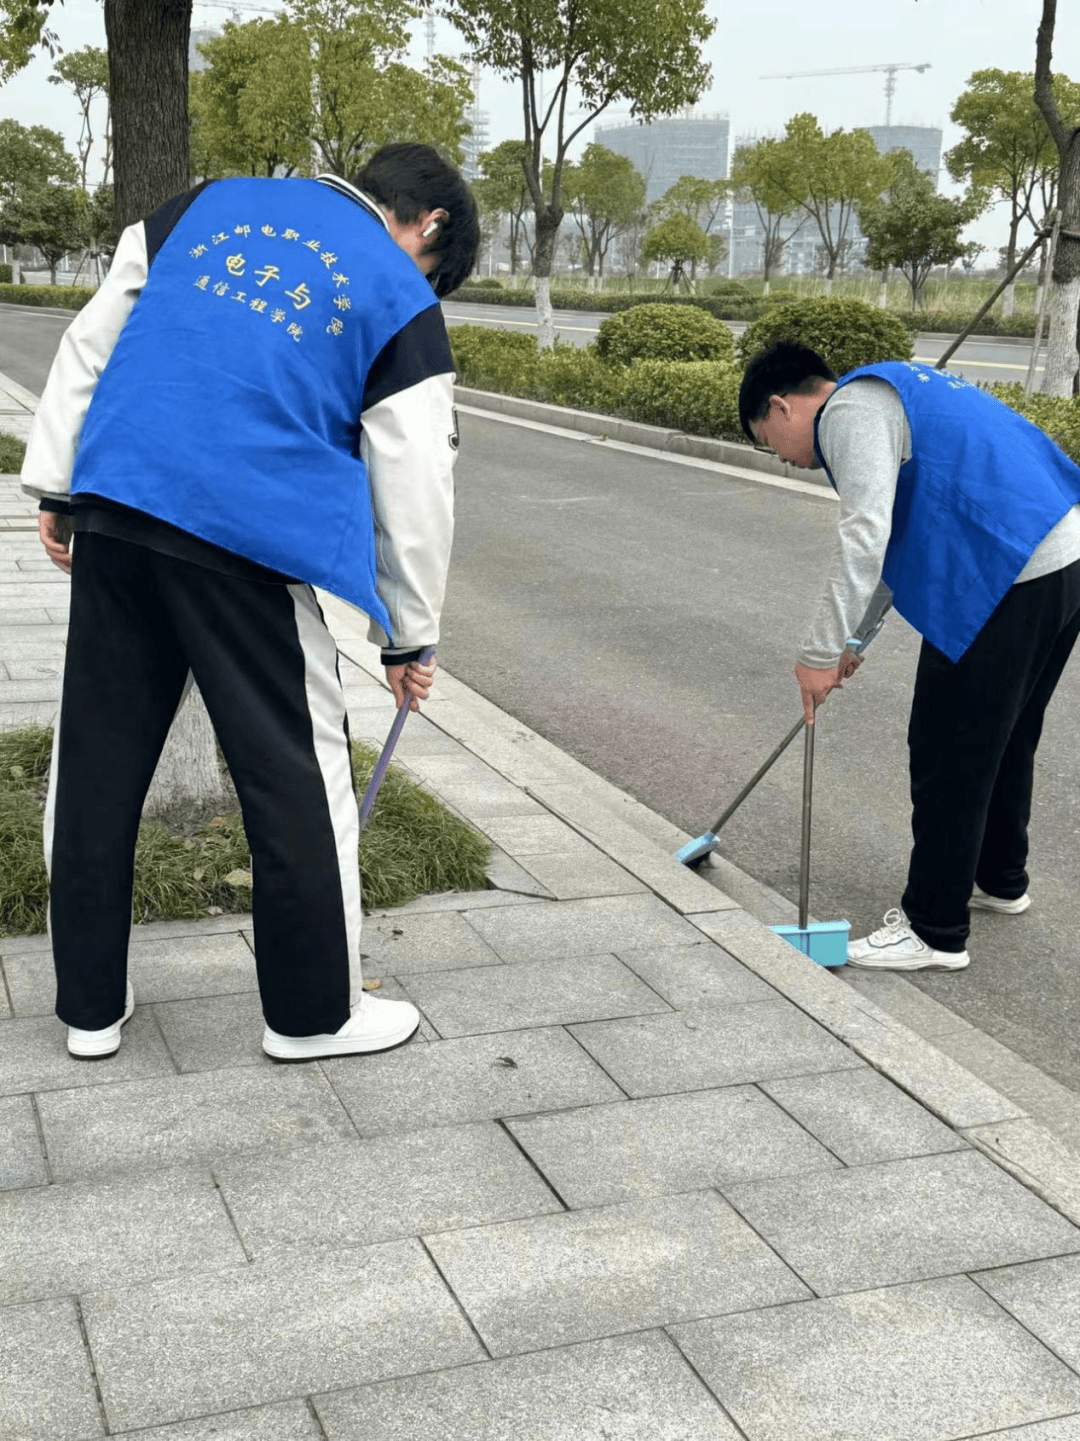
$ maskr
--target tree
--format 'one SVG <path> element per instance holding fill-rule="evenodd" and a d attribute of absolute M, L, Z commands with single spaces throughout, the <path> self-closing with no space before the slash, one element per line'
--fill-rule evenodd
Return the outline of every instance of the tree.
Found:
<path fill-rule="evenodd" d="M 519 85 L 523 111 L 526 177 L 535 213 L 533 268 L 540 348 L 551 348 L 555 339 L 549 289 L 556 241 L 565 212 L 563 178 L 570 146 L 581 132 L 616 101 L 627 101 L 633 115 L 645 121 L 696 101 L 711 74 L 699 51 L 716 24 L 706 16 L 704 0 L 643 0 L 631 7 L 622 0 L 440 0 L 440 11 L 458 28 L 477 61 Z M 543 159 L 546 136 L 551 163 L 550 182 L 543 183 Z M 571 114 L 572 98 L 580 98 L 582 109 Z"/>
<path fill-rule="evenodd" d="M 65 255 L 83 249 L 87 236 L 86 223 L 87 193 L 71 185 L 51 183 L 46 185 L 23 187 L 18 197 L 4 204 L 0 219 L 0 230 L 5 238 L 12 236 L 12 242 L 36 247 L 42 254 L 50 271 L 50 281 L 55 286 L 57 266 Z"/>
<path fill-rule="evenodd" d="M 98 48 L 86 45 L 82 50 L 64 55 L 57 62 L 48 83 L 67 85 L 74 93 L 81 111 L 81 127 L 77 143 L 80 171 L 80 181 L 83 191 L 89 190 L 88 166 L 95 139 L 93 131 L 93 103 L 100 97 L 106 101 L 104 132 L 104 149 L 102 183 L 108 183 L 111 166 L 111 118 L 108 103 L 108 59 L 106 53 Z"/>
<path fill-rule="evenodd" d="M 645 182 L 628 159 L 594 142 L 587 147 L 579 164 L 566 169 L 564 180 L 565 191 L 574 221 L 581 236 L 585 268 L 590 278 L 597 274 L 602 278 L 605 259 L 612 241 L 631 223 L 644 206 L 646 191 Z"/>
<path fill-rule="evenodd" d="M 242 25 L 226 20 L 222 33 L 199 46 L 208 68 L 190 75 L 192 172 L 206 179 L 232 174 L 272 176 L 279 172 L 289 175 L 310 165 L 311 74 L 307 40 L 300 26 L 282 15 L 272 20 L 259 19 Z"/>
<path fill-rule="evenodd" d="M 890 157 L 894 166 L 894 177 L 886 195 L 859 208 L 860 225 L 869 243 L 865 262 L 872 269 L 896 268 L 904 275 L 910 286 L 913 310 L 919 305 L 925 280 L 935 265 L 949 265 L 964 255 L 966 247 L 959 233 L 983 209 L 983 200 L 978 197 L 959 200 L 937 195 L 933 178 L 918 169 L 910 153 L 904 151 Z"/>
<path fill-rule="evenodd" d="M 522 250 L 527 243 L 527 231 L 524 217 L 531 205 L 531 197 L 524 171 L 525 147 L 523 141 L 507 140 L 480 156 L 481 178 L 473 182 L 472 189 L 482 216 L 501 218 L 504 214 L 509 220 L 508 243 L 511 275 L 516 275 Z"/>
<path fill-rule="evenodd" d="M 43 186 L 51 182 L 74 183 L 79 176 L 75 160 L 65 149 L 63 138 L 58 132 L 42 126 L 25 127 L 13 119 L 2 119 L 0 123 L 0 199 L 11 197 L 23 186 Z"/>
<path fill-rule="evenodd" d="M 754 206 L 764 233 L 763 265 L 764 269 L 764 293 L 768 295 L 772 273 L 781 266 L 784 248 L 809 220 L 809 214 L 804 210 L 800 220 L 784 234 L 785 224 L 800 211 L 804 195 L 801 177 L 790 150 L 776 139 L 766 139 L 753 146 L 739 147 L 735 153 L 729 184 L 736 202 Z"/>
<path fill-rule="evenodd" d="M 684 274 L 684 267 L 708 260 L 710 252 L 709 239 L 698 225 L 683 214 L 677 213 L 655 225 L 646 235 L 642 248 L 642 257 L 646 262 L 657 261 L 669 263 L 671 267 L 668 284 L 676 289 L 681 281 L 692 291 L 693 285 Z"/>
<path fill-rule="evenodd" d="M 871 136 L 864 129 L 847 132 L 841 129 L 825 135 L 815 117 L 805 112 L 787 122 L 785 139 L 777 143 L 783 148 L 785 162 L 776 179 L 785 194 L 814 221 L 820 236 L 829 286 L 848 247 L 851 222 L 861 207 L 871 202 L 887 188 L 892 174 L 889 159 L 880 155 Z"/>
<path fill-rule="evenodd" d="M 66 250 L 81 248 L 82 240 L 70 240 L 70 195 L 78 174 L 76 160 L 65 150 L 62 135 L 43 126 L 25 127 L 11 119 L 0 120 L 0 240 L 7 244 L 35 245 L 45 253 L 55 284 L 55 266 Z M 64 241 L 56 254 L 52 239 L 61 235 Z M 64 198 L 53 192 L 63 192 Z"/>
<path fill-rule="evenodd" d="M 1026 220 L 1036 229 L 1054 207 L 1059 166 L 1058 150 L 1045 119 L 1034 100 L 1034 76 L 1029 73 L 988 69 L 974 72 L 952 110 L 950 118 L 966 132 L 964 139 L 944 156 L 949 175 L 1005 202 L 1009 207 L 1009 228 L 1004 260 L 1006 272 L 1015 264 L 1020 226 Z M 1060 75 L 1053 80 L 1054 98 L 1071 123 L 1080 123 L 1080 87 Z M 1014 286 L 1010 283 L 1002 300 L 1002 313 L 1009 316 L 1015 309 Z"/>
<path fill-rule="evenodd" d="M 708 236 L 729 194 L 729 183 L 723 179 L 709 180 L 690 175 L 683 175 L 652 205 L 651 212 L 657 219 L 665 219 L 675 215 L 683 215 L 694 223 Z M 691 279 L 696 279 L 696 267 L 698 262 L 694 259 L 691 263 Z"/>
<path fill-rule="evenodd" d="M 55 34 L 49 30 L 47 24 L 49 0 L 3 0 L 0 4 L 0 85 L 25 68 L 40 45 L 55 55 L 57 43 Z"/>
<path fill-rule="evenodd" d="M 641 262 L 641 252 L 644 239 L 649 227 L 649 218 L 646 210 L 641 209 L 621 232 L 618 238 L 619 256 L 623 270 L 629 280 L 631 290 Z"/>
<path fill-rule="evenodd" d="M 1052 48 L 1056 16 L 1056 0 L 1043 0 L 1042 16 L 1037 34 L 1037 52 L 1034 96 L 1057 149 L 1060 168 L 1058 198 L 1060 231 L 1052 269 L 1048 348 L 1042 389 L 1049 394 L 1064 396 L 1076 393 L 1080 358 L 1077 329 L 1080 312 L 1080 125 L 1066 122 L 1057 103 L 1051 70 Z"/>

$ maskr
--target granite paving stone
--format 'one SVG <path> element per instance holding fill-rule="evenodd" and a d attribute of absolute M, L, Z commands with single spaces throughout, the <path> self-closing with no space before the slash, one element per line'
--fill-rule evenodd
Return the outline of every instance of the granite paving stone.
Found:
<path fill-rule="evenodd" d="M 529 1028 L 660 1011 L 671 1013 L 665 1002 L 612 956 L 592 956 L 574 961 L 549 961 L 405 977 L 406 990 L 444 1037 Z"/>
<path fill-rule="evenodd" d="M 190 936 L 150 941 L 133 941 L 129 948 L 129 975 L 138 1004 L 257 990 L 254 959 L 235 924 L 233 933 Z M 4 968 L 17 1016 L 51 1014 L 55 1004 L 56 980 L 50 951 L 5 955 Z"/>
<path fill-rule="evenodd" d="M 471 925 L 504 960 L 511 962 L 559 959 L 649 945 L 674 945 L 694 943 L 700 939 L 700 933 L 655 897 L 647 894 L 560 902 L 540 902 L 528 907 L 467 913 Z"/>
<path fill-rule="evenodd" d="M 326 1245 L 353 1247 L 424 1233 L 485 1224 L 561 1210 L 561 1204 L 502 1129 L 491 1121 L 308 1148 L 285 1157 L 254 1155 L 218 1164 L 214 1174 L 247 1250 L 255 1259 L 283 1247 Z"/>
<path fill-rule="evenodd" d="M 867 1068 L 812 1076 L 761 1082 L 762 1089 L 850 1167 L 964 1148 L 964 1139 L 875 1070 Z"/>
<path fill-rule="evenodd" d="M 387 1381 L 313 1400 L 328 1441 L 465 1441 L 738 1441 L 737 1431 L 664 1334 L 649 1332 L 639 1335 L 623 1336 L 401 1380 Z"/>
<path fill-rule="evenodd" d="M 144 1008 L 136 1007 L 136 1011 L 124 1028 L 122 1045 L 116 1055 L 105 1060 L 89 1062 L 71 1057 L 67 1052 L 66 1029 L 54 1016 L 9 1019 L 0 1021 L 0 1096 L 73 1087 L 96 1088 L 114 1082 L 175 1074 L 175 1069 L 152 1015 Z"/>
<path fill-rule="evenodd" d="M 5 655 L 3 664 L 11 681 L 16 682 L 50 679 L 55 685 L 63 676 L 64 654 L 61 652 L 50 658 L 40 655 L 33 658 L 17 658 Z"/>
<path fill-rule="evenodd" d="M 677 1320 L 774 1305 L 808 1296 L 806 1288 L 720 1196 L 711 1190 L 441 1234 L 425 1239 L 437 1265 L 494 1357 L 666 1324 Z"/>
<path fill-rule="evenodd" d="M 321 1073 L 314 1067 L 276 1067 L 266 1070 L 241 1068 L 79 1090 L 58 1091 L 39 1097 L 39 1109 L 48 1155 L 57 1180 L 83 1179 L 111 1171 L 171 1167 L 190 1162 L 208 1163 L 253 1149 L 286 1150 L 307 1144 L 352 1137 L 355 1133 L 342 1106 Z"/>
<path fill-rule="evenodd" d="M 107 1434 L 95 1393 L 91 1364 L 82 1339 L 75 1302 L 65 1298 L 0 1309 L 0 1441 L 93 1441 Z"/>
<path fill-rule="evenodd" d="M 636 949 L 619 949 L 616 955 L 677 1010 L 747 1003 L 776 998 L 777 992 L 719 946 L 703 940 L 699 944 Z"/>
<path fill-rule="evenodd" d="M 499 778 L 490 780 L 475 780 L 464 783 L 444 783 L 431 787 L 446 803 L 476 823 L 490 816 L 543 814 L 541 806 L 515 785 Z"/>
<path fill-rule="evenodd" d="M 510 855 L 519 858 L 529 855 L 578 849 L 582 852 L 595 850 L 570 827 L 557 818 L 546 814 L 531 816 L 512 816 L 490 817 L 483 820 L 481 828 L 493 841 Z"/>
<path fill-rule="evenodd" d="M 655 1095 L 725 1086 L 782 1076 L 794 1076 L 861 1066 L 857 1057 L 784 999 L 743 1005 L 607 1021 L 571 1026 L 572 1033 L 598 1062 L 631 1096 Z"/>
<path fill-rule="evenodd" d="M 819 1295 L 908 1282 L 1080 1250 L 1080 1231 L 979 1153 L 966 1150 L 786 1179 L 724 1186 L 724 1193 L 747 1220 Z"/>
<path fill-rule="evenodd" d="M 1080 1441 L 1080 1413 L 1070 1416 L 1012 1429 L 1005 1433 L 981 1433 L 983 1438 L 989 1438 L 992 1434 L 1000 1441 Z"/>
<path fill-rule="evenodd" d="M 111 1285 L 125 1285 L 162 1276 L 243 1264 L 246 1256 L 208 1172 L 187 1169 L 10 1192 L 0 1197 L 0 1306 Z"/>
<path fill-rule="evenodd" d="M 276 1069 L 275 1063 L 262 1052 L 261 1041 L 265 1025 L 258 991 L 163 1002 L 154 1005 L 153 1011 L 171 1054 L 180 1073 L 197 1072 L 245 1066 L 259 1066 L 265 1069 Z"/>
<path fill-rule="evenodd" d="M 806 1131 L 753 1087 L 733 1088 L 618 1103 L 510 1121 L 509 1129 L 568 1206 L 573 1208 L 614 1204 L 640 1197 L 695 1190 L 732 1181 L 789 1175 L 838 1167 L 840 1163 Z"/>
<path fill-rule="evenodd" d="M 17 1095 L 0 1099 L 0 1191 L 10 1189 L 46 1184 L 49 1178 L 31 1097 L 27 1095 Z"/>
<path fill-rule="evenodd" d="M 327 1060 L 321 1065 L 361 1136 L 545 1111 L 620 1099 L 624 1094 L 563 1029 L 555 1027 L 436 1041 L 424 1048 L 413 1045 L 382 1055 L 365 1057 L 360 1065 L 348 1060 Z"/>
<path fill-rule="evenodd" d="M 492 847 L 487 861 L 486 874 L 488 881 L 496 890 L 520 896 L 524 895 L 546 899 L 552 899 L 551 893 L 515 860 L 497 847 Z"/>
<path fill-rule="evenodd" d="M 560 899 L 575 899 L 585 897 L 642 893 L 646 890 L 642 883 L 595 848 L 583 852 L 576 850 L 527 855 L 519 863 L 553 895 Z"/>
<path fill-rule="evenodd" d="M 1016 1265 L 984 1272 L 978 1276 L 978 1282 L 999 1304 L 1075 1370 L 1080 1370 L 1080 1257 L 1063 1256 L 1026 1265 Z"/>
<path fill-rule="evenodd" d="M 1069 1412 L 1080 1406 L 1080 1380 L 964 1277 L 954 1278 L 861 1293 L 673 1327 L 672 1334 L 688 1359 L 751 1441 L 945 1441 L 982 1435 Z"/>
<path fill-rule="evenodd" d="M 191 1421 L 125 1433 L 133 1441 L 324 1441 L 324 1435 L 306 1401 L 299 1400 L 218 1414 Z"/>
<path fill-rule="evenodd" d="M 86 1328 L 110 1428 L 121 1431 L 191 1419 L 225 1409 L 260 1405 L 400 1375 L 458 1365 L 484 1356 L 480 1346 L 418 1240 L 407 1240 L 356 1249 L 321 1248 L 232 1270 L 90 1293 L 81 1300 Z"/>
<path fill-rule="evenodd" d="M 431 914 L 400 915 L 395 913 L 365 919 L 361 936 L 364 975 L 373 977 L 394 976 L 500 964 L 500 958 L 478 935 L 461 914 L 451 911 Z"/>

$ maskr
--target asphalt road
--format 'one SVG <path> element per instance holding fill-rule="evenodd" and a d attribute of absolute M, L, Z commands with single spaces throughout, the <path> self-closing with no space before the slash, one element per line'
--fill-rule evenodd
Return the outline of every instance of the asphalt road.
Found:
<path fill-rule="evenodd" d="M 691 834 L 702 832 L 800 714 L 792 669 L 797 640 L 819 591 L 834 531 L 834 505 L 827 490 L 788 491 L 685 464 L 464 414 L 458 476 L 458 524 L 439 658 L 447 670 Z M 969 971 L 913 977 L 924 990 L 1065 1083 L 1080 1090 L 1080 887 L 1080 661 L 1073 659 L 1050 709 L 1039 759 L 1032 833 L 1032 909 L 1023 917 L 974 916 Z M 909 844 L 905 728 L 919 640 L 894 615 L 856 678 L 830 699 L 820 718 L 817 754 L 811 911 L 822 919 L 848 918 L 855 936 L 875 927 L 902 892 Z M 724 831 L 724 854 L 792 900 L 797 894 L 800 761 L 794 746 Z M 5 310 L 0 317 L 0 369 L 38 393 L 65 321 Z"/>
<path fill-rule="evenodd" d="M 950 361 L 948 368 L 970 380 L 1020 382 L 1025 379 L 1031 350 L 1031 342 L 982 337 L 967 341 Z M 530 333 L 536 331 L 535 313 L 531 308 L 452 303 L 443 307 L 449 325 L 470 324 L 509 329 Z M 555 314 L 557 335 L 566 343 L 583 346 L 592 342 L 606 314 L 562 311 Z M 934 364 L 951 342 L 951 337 L 920 335 L 916 342 L 915 359 Z M 738 335 L 746 328 L 744 322 L 729 322 L 731 330 Z M 1043 366 L 1039 363 L 1036 374 L 1041 376 Z"/>

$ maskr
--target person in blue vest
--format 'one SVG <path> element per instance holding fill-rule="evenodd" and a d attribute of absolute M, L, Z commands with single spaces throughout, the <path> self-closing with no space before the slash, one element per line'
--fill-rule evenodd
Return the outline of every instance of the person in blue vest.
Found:
<path fill-rule="evenodd" d="M 1048 704 L 1080 632 L 1080 471 L 1044 433 L 991 396 L 951 374 L 912 363 L 891 362 L 859 368 L 837 380 L 819 354 L 798 345 L 781 343 L 749 364 L 740 391 L 740 419 L 745 433 L 796 466 L 823 467 L 839 498 L 837 553 L 819 610 L 799 653 L 796 675 L 809 724 L 816 709 L 860 665 L 862 652 L 893 606 L 922 636 L 909 728 L 913 843 L 906 890 L 879 930 L 848 945 L 848 964 L 876 970 L 958 969 L 968 966 L 969 906 L 1015 916 L 1030 906 L 1026 866 L 1035 754 Z"/>
<path fill-rule="evenodd" d="M 203 184 L 122 232 L 106 282 L 65 333 L 42 397 L 23 466 L 23 488 L 40 502 L 39 530 L 47 555 L 72 577 L 69 641 L 44 824 L 58 1012 L 73 1056 L 114 1054 L 135 1002 L 127 971 L 135 846 L 141 809 L 167 734 L 192 676 L 203 696 L 240 800 L 252 857 L 255 951 L 268 1054 L 283 1061 L 384 1050 L 408 1040 L 420 1024 L 415 1007 L 362 991 L 357 816 L 337 649 L 312 589 L 319 586 L 365 611 L 398 707 L 426 699 L 436 664 L 420 657 L 436 644 L 453 528 L 453 467 L 457 446 L 452 359 L 439 301 L 470 274 L 480 240 L 476 205 L 461 175 L 428 146 L 392 144 L 374 155 L 355 179 L 236 179 Z M 73 550 L 62 537 L 62 516 L 74 531 Z"/>

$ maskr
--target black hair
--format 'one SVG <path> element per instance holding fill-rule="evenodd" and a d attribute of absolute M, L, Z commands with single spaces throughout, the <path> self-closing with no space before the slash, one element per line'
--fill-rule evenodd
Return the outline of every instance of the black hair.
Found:
<path fill-rule="evenodd" d="M 423 253 L 439 253 L 439 264 L 428 278 L 440 298 L 455 290 L 472 272 L 481 240 L 477 204 L 462 175 L 430 146 L 408 143 L 393 143 L 380 148 L 351 181 L 407 226 L 423 212 L 443 208 L 449 215 Z"/>
<path fill-rule="evenodd" d="M 822 357 L 807 347 L 782 341 L 750 362 L 744 376 L 739 393 L 739 418 L 744 432 L 751 441 L 756 440 L 750 425 L 762 419 L 768 407 L 769 398 L 775 395 L 810 394 L 819 389 L 822 382 L 836 381 L 836 377 Z"/>

